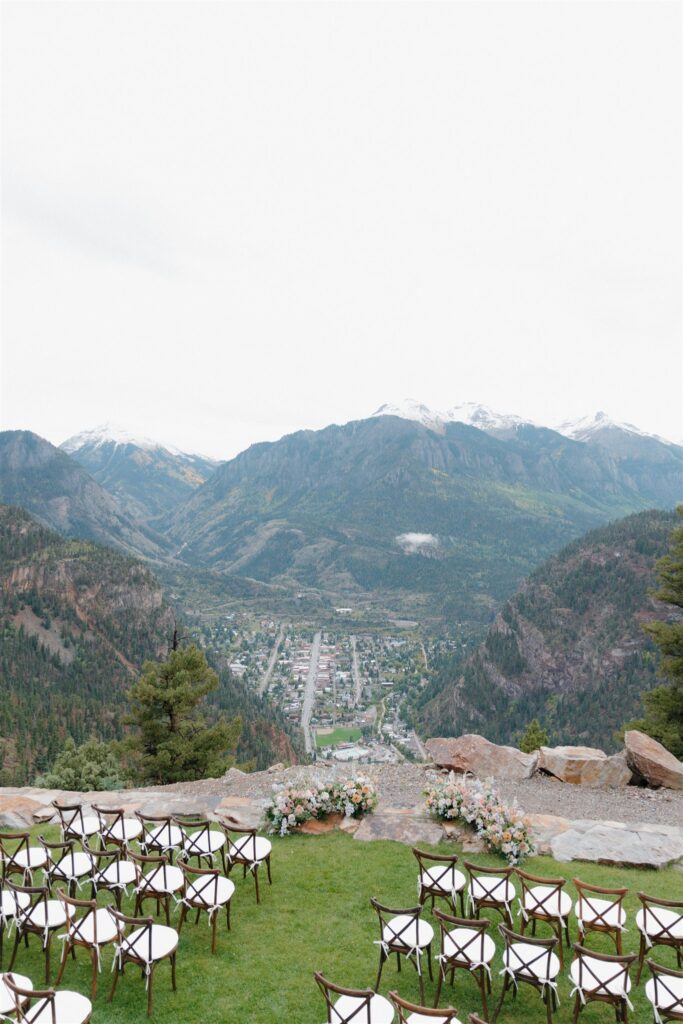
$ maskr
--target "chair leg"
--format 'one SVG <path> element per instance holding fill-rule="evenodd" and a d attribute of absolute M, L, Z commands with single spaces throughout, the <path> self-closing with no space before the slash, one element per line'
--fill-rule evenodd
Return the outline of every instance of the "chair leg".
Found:
<path fill-rule="evenodd" d="M 269 853 L 266 859 L 266 863 L 267 873 L 269 884 L 273 885 L 272 884 L 271 865 L 271 857 Z"/>
<path fill-rule="evenodd" d="M 492 1024 L 495 1024 L 500 1012 L 509 984 L 509 976 L 505 974 L 502 990 L 492 1018 Z"/>
<path fill-rule="evenodd" d="M 148 989 L 147 1012 L 147 1016 L 151 1018 L 152 1012 L 152 991 L 153 987 L 154 967 L 156 965 L 152 965 L 148 979 Z"/>
<path fill-rule="evenodd" d="M 256 894 L 256 898 L 257 904 L 260 903 L 259 884 L 258 873 L 259 875 L 259 869 L 258 865 L 254 868 L 253 872 L 255 883 Z"/>
<path fill-rule="evenodd" d="M 547 1023 L 548 1024 L 552 1024 L 552 1002 L 551 993 L 546 990 L 545 996 Z"/>
<path fill-rule="evenodd" d="M 92 947 L 91 951 L 92 967 L 91 999 L 93 1003 L 96 999 L 97 991 L 98 959 L 96 947 Z"/>
<path fill-rule="evenodd" d="M 230 910 L 231 904 L 229 899 L 226 905 L 226 910 L 227 926 L 229 932 L 231 929 L 231 908 Z"/>
<path fill-rule="evenodd" d="M 580 997 L 578 993 L 576 994 L 575 1001 L 572 1019 L 572 1024 L 577 1024 L 578 1018 L 580 1011 L 581 1006 Z"/>
<path fill-rule="evenodd" d="M 431 943 L 427 948 L 428 963 L 428 967 L 429 977 L 432 982 L 433 980 L 432 957 Z"/>
<path fill-rule="evenodd" d="M 181 912 L 178 925 L 178 932 L 180 933 L 187 914 L 187 907 L 184 903 L 181 908 Z"/>
<path fill-rule="evenodd" d="M 51 942 L 52 936 L 51 932 L 48 932 L 47 941 L 45 948 L 45 962 L 46 966 L 45 973 L 45 980 L 46 984 L 49 984 L 50 976 L 50 968 L 51 946 Z"/>
<path fill-rule="evenodd" d="M 217 911 L 213 914 L 212 925 L 212 945 L 211 950 L 213 955 L 216 951 L 216 944 L 217 922 L 218 913 Z"/>
<path fill-rule="evenodd" d="M 164 903 L 166 924 L 168 926 L 170 926 L 170 896 L 166 896 L 163 902 Z"/>
<path fill-rule="evenodd" d="M 635 984 L 638 985 L 640 981 L 641 976 L 644 964 L 645 951 L 646 949 L 644 937 L 641 933 L 639 953 L 639 958 L 638 969 Z"/>
<path fill-rule="evenodd" d="M 436 1008 L 438 1005 L 443 981 L 444 971 L 444 966 L 443 961 L 439 961 L 439 968 L 437 984 L 434 1006 Z"/>
<path fill-rule="evenodd" d="M 177 991 L 176 980 L 176 953 L 174 952 L 171 957 L 171 971 L 172 989 L 175 993 Z"/>
<path fill-rule="evenodd" d="M 123 968 L 120 969 L 118 964 L 115 959 L 112 986 L 108 998 L 108 1002 L 112 1001 L 116 988 L 118 980 L 119 974 Z"/>
<path fill-rule="evenodd" d="M 418 969 L 418 973 L 420 993 L 421 1005 L 425 1006 L 424 1005 L 425 998 L 424 991 L 424 981 L 422 973 L 419 967 L 419 959 L 418 957 L 417 965 Z"/>
<path fill-rule="evenodd" d="M 55 981 L 55 986 L 59 985 L 62 979 L 65 969 L 68 956 L 70 950 L 70 946 L 69 942 L 65 940 L 64 942 L 60 965 L 57 977 Z"/>
<path fill-rule="evenodd" d="M 8 969 L 9 972 L 11 972 L 13 968 L 15 961 L 18 948 L 22 937 L 18 929 L 15 933 L 15 939 L 14 946 Z"/>
<path fill-rule="evenodd" d="M 385 957 L 384 950 L 380 947 L 380 953 L 379 968 L 375 986 L 376 993 L 379 989 L 383 968 L 384 961 Z M 12 965 L 10 963 L 10 971 Z"/>

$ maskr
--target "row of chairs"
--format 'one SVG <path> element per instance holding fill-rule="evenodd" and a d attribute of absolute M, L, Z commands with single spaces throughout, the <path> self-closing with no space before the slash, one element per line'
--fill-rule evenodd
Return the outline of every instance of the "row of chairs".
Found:
<path fill-rule="evenodd" d="M 564 965 L 562 950 L 563 935 L 570 946 L 569 921 L 573 900 L 563 890 L 567 880 L 538 877 L 514 868 L 482 868 L 464 861 L 467 877 L 457 868 L 457 855 L 436 855 L 413 849 L 418 865 L 418 905 L 410 908 L 391 908 L 370 899 L 379 921 L 379 967 L 374 990 L 340 989 L 316 974 L 319 986 L 327 991 L 328 1021 L 341 1024 L 347 1020 L 362 1024 L 389 1024 L 397 1010 L 401 1021 L 400 999 L 392 1004 L 377 994 L 386 961 L 395 953 L 399 972 L 402 959 L 412 962 L 418 973 L 421 1005 L 403 1004 L 409 1024 L 456 1022 L 454 1008 L 438 1008 L 443 983 L 449 975 L 452 986 L 457 969 L 465 970 L 475 979 L 480 990 L 484 1020 L 489 1020 L 488 997 L 491 993 L 491 968 L 497 947 L 488 932 L 491 922 L 480 915 L 485 908 L 500 912 L 504 922 L 498 926 L 503 940 L 502 965 L 503 986 L 492 1018 L 495 1022 L 508 992 L 524 982 L 540 991 L 549 1024 L 557 1004 L 557 980 Z M 663 900 L 638 893 L 642 905 L 635 918 L 641 937 L 641 954 L 622 955 L 621 936 L 627 918 L 623 903 L 628 889 L 603 889 L 575 879 L 578 897 L 575 907 L 581 941 L 573 945 L 574 956 L 569 972 L 575 998 L 573 1019 L 575 1023 L 584 1005 L 593 1001 L 611 1003 L 619 1022 L 627 1022 L 631 988 L 630 969 L 638 959 L 638 984 L 647 952 L 658 944 L 675 948 L 679 970 L 667 969 L 647 958 L 651 976 L 644 989 L 657 1023 L 683 1019 L 683 902 Z M 426 953 L 429 978 L 433 980 L 432 961 L 433 926 L 421 916 L 428 901 L 440 928 L 439 971 L 434 1009 L 426 1010 L 422 958 Z M 610 935 L 618 949 L 615 956 L 595 952 L 582 945 L 592 931 Z M 513 931 L 512 905 L 517 896 L 514 880 L 521 885 L 519 931 Z M 551 926 L 553 938 L 536 938 L 536 927 L 541 923 Z M 436 899 L 446 900 L 453 914 L 435 908 Z M 533 934 L 524 935 L 529 924 Z"/>
<path fill-rule="evenodd" d="M 60 824 L 61 841 L 52 843 L 39 836 L 37 845 L 31 845 L 30 833 L 0 833 L 0 859 L 2 867 L 0 929 L 0 967 L 2 966 L 4 929 L 15 927 L 15 941 L 9 968 L 11 974 L 22 939 L 28 944 L 29 935 L 39 935 L 45 955 L 45 980 L 49 984 L 51 936 L 62 928 L 63 948 L 57 984 L 61 981 L 69 956 L 79 947 L 88 949 L 93 964 L 91 997 L 95 998 L 102 947 L 115 942 L 114 978 L 109 999 L 113 998 L 119 975 L 129 961 L 138 965 L 145 975 L 148 995 L 148 1015 L 152 1009 L 152 983 L 155 967 L 164 960 L 170 960 L 172 985 L 175 992 L 176 954 L 180 932 L 189 913 L 196 911 L 196 923 L 202 913 L 207 913 L 212 927 L 211 949 L 215 953 L 218 916 L 224 908 L 230 930 L 230 905 L 236 886 L 228 876 L 236 865 L 254 877 L 257 903 L 260 899 L 258 873 L 264 864 L 271 884 L 271 843 L 251 829 L 240 828 L 234 821 L 219 822 L 215 829 L 207 819 L 188 816 L 126 816 L 123 810 L 97 807 L 93 816 L 86 815 L 80 805 L 66 806 L 54 803 Z M 132 887 L 135 897 L 133 916 L 122 914 L 122 898 Z M 157 924 L 152 917 L 142 916 L 148 900 L 155 904 L 157 918 L 163 909 L 166 924 Z M 108 890 L 113 896 L 115 906 L 97 907 L 97 893 Z M 181 907 L 177 929 L 170 926 L 171 900 Z M 90 899 L 76 899 L 76 890 L 89 885 Z M 37 871 L 42 872 L 43 885 L 31 884 Z M 218 855 L 224 871 L 212 865 Z M 137 854 L 130 847 L 135 841 L 140 848 Z M 62 886 L 53 899 L 55 882 Z M 21 882 L 12 881 L 19 874 Z"/>

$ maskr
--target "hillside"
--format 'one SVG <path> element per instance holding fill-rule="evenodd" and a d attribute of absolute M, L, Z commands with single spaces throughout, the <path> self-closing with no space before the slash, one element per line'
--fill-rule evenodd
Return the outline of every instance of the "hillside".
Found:
<path fill-rule="evenodd" d="M 384 415 L 353 423 L 291 434 L 274 443 L 255 445 L 222 466 L 165 522 L 178 556 L 193 566 L 216 569 L 299 590 L 311 587 L 350 603 L 380 603 L 417 616 L 487 622 L 497 602 L 511 594 L 523 577 L 564 543 L 598 524 L 650 504 L 604 448 L 577 441 L 547 429 L 521 424 L 505 440 L 459 422 L 442 423 L 437 431 L 402 417 Z"/>
<path fill-rule="evenodd" d="M 101 486 L 115 497 L 124 511 L 131 517 L 143 520 L 150 520 L 170 512 L 181 503 L 212 474 L 218 464 L 215 460 L 169 448 L 150 440 L 136 438 L 107 426 L 75 435 L 61 444 L 59 448 L 80 464 Z"/>
<path fill-rule="evenodd" d="M 38 771 L 51 764 L 68 733 L 79 743 L 93 733 L 102 738 L 121 737 L 126 689 L 145 659 L 165 658 L 176 621 L 157 581 L 141 562 L 88 542 L 66 540 L 46 529 L 20 509 L 0 505 L 0 734 L 3 738 L 0 777 L 4 785 L 25 783 Z M 242 714 L 244 726 L 237 757 L 241 760 L 256 758 L 259 767 L 293 755 L 291 744 L 269 706 L 248 692 L 224 670 L 213 705 L 230 714 Z"/>
<path fill-rule="evenodd" d="M 445 658 L 435 668 L 421 714 L 427 734 L 450 735 L 477 731 L 497 742 L 511 742 L 533 717 L 538 717 L 552 735 L 553 743 L 577 743 L 615 749 L 611 734 L 639 712 L 639 693 L 656 685 L 657 655 L 641 626 L 651 618 L 676 614 L 655 601 L 649 593 L 656 583 L 655 561 L 668 551 L 669 536 L 676 520 L 673 514 L 650 511 L 631 516 L 594 531 L 569 546 L 534 572 L 515 596 L 504 605 L 487 634 L 486 639 L 463 666 L 456 657 Z"/>
<path fill-rule="evenodd" d="M 47 441 L 29 431 L 0 431 L 0 502 L 23 507 L 45 525 L 61 534 L 112 546 L 127 553 L 152 559 L 164 557 L 166 546 L 165 540 L 145 525 L 127 515 L 114 497 L 91 477 L 78 463 Z"/>

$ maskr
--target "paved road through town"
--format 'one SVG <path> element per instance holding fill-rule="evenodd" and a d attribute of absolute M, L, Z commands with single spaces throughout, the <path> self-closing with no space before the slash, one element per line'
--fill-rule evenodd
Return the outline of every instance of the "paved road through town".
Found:
<path fill-rule="evenodd" d="M 284 637 L 284 625 L 281 625 L 276 639 L 275 644 L 270 656 L 267 667 L 258 685 L 258 692 L 260 696 L 267 690 L 270 680 L 277 658 L 282 641 Z"/>
<path fill-rule="evenodd" d="M 315 699 L 316 683 L 317 679 L 321 640 L 321 632 L 317 632 L 313 639 L 311 650 L 309 668 L 305 689 L 302 709 L 301 724 L 304 736 L 306 753 L 311 754 L 315 751 L 315 745 L 310 725 Z"/>
<path fill-rule="evenodd" d="M 359 667 L 357 650 L 356 645 L 356 636 L 351 634 L 350 639 L 352 651 L 352 674 L 355 688 L 354 695 L 354 707 L 358 705 L 361 699 L 362 691 L 362 681 Z"/>

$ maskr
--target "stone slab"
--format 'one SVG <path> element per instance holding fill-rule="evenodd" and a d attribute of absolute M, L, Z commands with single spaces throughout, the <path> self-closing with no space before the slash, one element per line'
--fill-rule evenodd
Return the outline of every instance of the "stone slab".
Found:
<path fill-rule="evenodd" d="M 423 844 L 438 844 L 442 837 L 442 829 L 438 823 L 424 814 L 416 815 L 413 808 L 394 808 L 383 812 L 379 810 L 363 818 L 353 838 L 360 841 L 391 840 L 413 846 Z"/>
<path fill-rule="evenodd" d="M 638 826 L 614 828 L 610 825 L 597 822 L 583 823 L 576 822 L 568 829 L 550 839 L 550 852 L 555 859 L 562 862 L 581 860 L 609 865 L 659 869 L 675 863 L 683 858 L 683 829 L 679 829 L 677 836 L 667 832 L 639 831 Z"/>

